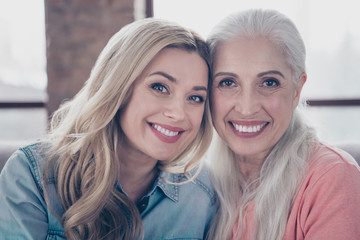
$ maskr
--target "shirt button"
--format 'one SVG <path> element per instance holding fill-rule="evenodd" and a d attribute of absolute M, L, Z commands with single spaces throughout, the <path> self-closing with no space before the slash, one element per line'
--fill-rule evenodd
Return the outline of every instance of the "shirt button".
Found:
<path fill-rule="evenodd" d="M 141 203 L 139 207 L 138 205 L 138 209 L 140 213 L 144 211 L 146 208 L 147 206 L 144 202 L 142 205 Z"/>
<path fill-rule="evenodd" d="M 141 214 L 146 208 L 148 204 L 149 200 L 148 198 L 144 198 L 137 206 L 138 209 Z"/>

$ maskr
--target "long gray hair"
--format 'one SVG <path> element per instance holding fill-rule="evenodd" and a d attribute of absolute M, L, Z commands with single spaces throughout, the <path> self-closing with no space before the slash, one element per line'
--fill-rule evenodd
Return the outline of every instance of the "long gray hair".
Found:
<path fill-rule="evenodd" d="M 254 219 L 255 231 L 253 235 L 255 240 L 277 240 L 282 239 L 293 202 L 304 175 L 305 166 L 313 143 L 316 138 L 315 131 L 302 119 L 299 108 L 294 110 L 289 126 L 282 137 L 275 145 L 265 160 L 260 171 L 258 178 L 251 182 L 245 181 L 239 172 L 234 153 L 218 135 L 208 155 L 213 177 L 214 186 L 217 192 L 220 205 L 208 235 L 208 239 L 227 239 L 232 236 L 234 226 L 240 235 L 247 227 L 244 220 L 245 216 L 245 210 L 252 201 L 255 205 L 255 214 Z M 279 12 L 272 10 L 253 9 L 232 14 L 219 23 L 210 34 L 207 41 L 209 45 L 212 59 L 216 57 L 217 46 L 225 41 L 237 38 L 243 38 L 250 39 L 260 37 L 265 37 L 275 45 L 284 55 L 292 71 L 293 80 L 295 85 L 299 85 L 301 73 L 305 73 L 305 47 L 302 39 L 296 27 L 291 20 Z"/>

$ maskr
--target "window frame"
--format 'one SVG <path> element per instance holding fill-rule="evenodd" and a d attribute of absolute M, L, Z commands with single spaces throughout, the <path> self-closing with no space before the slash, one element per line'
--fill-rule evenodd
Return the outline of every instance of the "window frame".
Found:
<path fill-rule="evenodd" d="M 360 106 L 360 98 L 345 98 L 341 99 L 333 98 L 329 98 L 327 99 L 309 99 L 306 101 L 309 106 L 323 107 L 336 106 L 341 107 L 356 106 Z M 46 107 L 46 102 L 33 102 L 29 101 L 31 102 L 0 102 L 0 109 L 7 108 L 41 108 Z M 153 0 L 146 0 L 146 17 L 152 17 L 154 16 L 153 11 Z"/>

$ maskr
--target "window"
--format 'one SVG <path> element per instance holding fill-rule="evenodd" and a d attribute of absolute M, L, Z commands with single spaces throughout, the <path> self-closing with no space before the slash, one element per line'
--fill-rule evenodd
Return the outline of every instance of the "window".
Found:
<path fill-rule="evenodd" d="M 153 0 L 153 8 L 154 16 L 175 21 L 196 31 L 206 38 L 212 27 L 224 17 L 232 12 L 252 8 L 272 8 L 284 13 L 294 21 L 304 39 L 307 49 L 307 67 L 308 79 L 303 91 L 303 95 L 312 105 L 306 109 L 309 120 L 315 125 L 322 140 L 333 143 L 344 141 L 360 141 L 360 127 L 357 123 L 360 118 L 360 31 L 359 25 L 360 17 L 357 13 L 356 2 L 350 0 L 336 1 L 316 0 L 318 1 L 300 0 L 246 0 L 242 1 L 232 0 L 213 1 L 205 0 Z"/>
<path fill-rule="evenodd" d="M 0 103 L 0 141 L 22 141 L 26 142 L 36 139 L 45 132 L 47 121 L 47 113 L 44 107 L 46 100 L 46 85 L 47 79 L 46 74 L 45 33 L 44 10 L 44 5 L 43 1 L 37 1 L 17 0 L 9 1 L 1 0 L 0 5 L 0 26 L 1 30 L 0 35 Z"/>

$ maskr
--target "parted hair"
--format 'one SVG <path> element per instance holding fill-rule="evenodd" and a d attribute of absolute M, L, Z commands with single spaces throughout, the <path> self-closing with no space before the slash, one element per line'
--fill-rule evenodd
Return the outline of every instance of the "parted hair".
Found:
<path fill-rule="evenodd" d="M 159 52 L 166 48 L 178 48 L 197 53 L 202 57 L 209 67 L 209 54 L 207 46 L 203 39 L 194 32 L 182 27 L 175 23 L 158 19 L 149 18 L 139 20 L 125 26 L 111 38 L 99 56 L 88 79 L 77 95 L 72 99 L 63 103 L 53 114 L 47 139 L 49 162 L 48 166 L 54 168 L 58 194 L 64 210 L 64 214 L 61 219 L 65 234 L 68 239 L 137 239 L 142 236 L 142 225 L 139 213 L 134 203 L 116 188 L 121 160 L 117 154 L 117 147 L 123 135 L 119 122 L 121 111 L 126 105 L 132 93 L 132 86 L 144 69 Z M 158 168 L 164 171 L 176 173 L 184 173 L 196 167 L 211 141 L 212 130 L 208 99 L 205 104 L 205 110 L 200 129 L 195 139 L 181 152 L 171 159 L 158 162 Z"/>
<path fill-rule="evenodd" d="M 272 149 L 265 159 L 258 176 L 255 180 L 247 181 L 242 177 L 237 164 L 234 153 L 218 135 L 210 148 L 209 157 L 213 183 L 218 195 L 220 206 L 208 234 L 208 238 L 217 240 L 228 239 L 232 236 L 235 227 L 239 236 L 246 228 L 245 217 L 247 208 L 250 202 L 255 203 L 255 210 L 254 221 L 255 229 L 252 240 L 278 240 L 282 239 L 295 196 L 303 180 L 309 155 L 316 138 L 316 134 L 313 128 L 303 120 L 299 107 L 294 110 L 289 126 L 284 134 Z M 212 59 L 216 58 L 216 52 L 220 44 L 233 39 L 253 39 L 259 37 L 267 38 L 282 52 L 292 72 L 292 78 L 295 85 L 299 84 L 301 74 L 305 72 L 305 47 L 302 39 L 296 27 L 288 17 L 274 10 L 251 9 L 230 15 L 218 24 L 209 35 L 207 41 Z"/>

